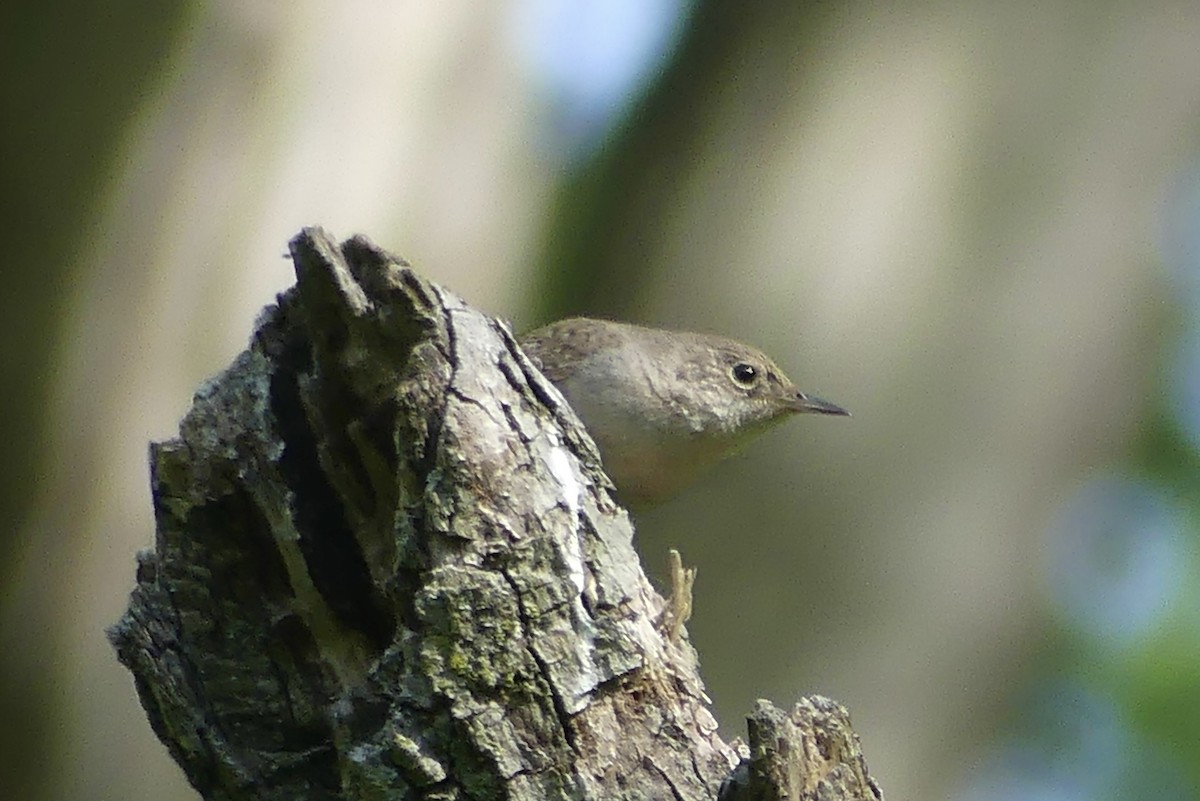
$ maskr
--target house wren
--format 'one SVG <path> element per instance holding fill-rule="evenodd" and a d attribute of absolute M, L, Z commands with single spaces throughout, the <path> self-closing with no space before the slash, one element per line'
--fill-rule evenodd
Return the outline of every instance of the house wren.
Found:
<path fill-rule="evenodd" d="M 662 330 L 596 319 L 570 318 L 547 325 L 520 338 L 522 349 L 538 363 L 544 375 L 562 392 L 597 444 L 606 473 L 612 478 L 622 502 L 636 506 L 649 506 L 674 493 L 706 467 L 726 457 L 780 421 L 797 413 L 849 415 L 843 408 L 800 391 L 769 358 L 755 348 L 719 336 Z"/>

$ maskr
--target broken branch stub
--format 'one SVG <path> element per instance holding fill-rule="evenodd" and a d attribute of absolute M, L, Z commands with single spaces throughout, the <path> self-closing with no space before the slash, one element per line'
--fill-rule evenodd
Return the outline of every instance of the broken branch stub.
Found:
<path fill-rule="evenodd" d="M 109 634 L 130 672 L 152 725 L 203 797 L 213 799 L 713 799 L 737 760 L 708 711 L 694 653 L 684 638 L 664 638 L 656 625 L 665 605 L 639 567 L 627 514 L 613 502 L 593 444 L 561 397 L 520 351 L 509 330 L 359 237 L 338 245 L 320 229 L 306 229 L 290 243 L 298 283 L 263 313 L 249 348 L 198 392 L 177 438 L 151 447 L 151 466 L 157 531 L 155 552 L 142 554 L 128 612 Z"/>

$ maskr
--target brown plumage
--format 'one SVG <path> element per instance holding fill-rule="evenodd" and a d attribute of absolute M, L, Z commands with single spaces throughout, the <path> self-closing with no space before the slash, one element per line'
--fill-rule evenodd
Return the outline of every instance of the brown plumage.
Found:
<path fill-rule="evenodd" d="M 663 330 L 587 318 L 570 318 L 540 328 L 519 339 L 524 351 L 538 363 L 545 377 L 557 386 L 584 423 L 600 450 L 605 471 L 612 479 L 623 502 L 634 505 L 650 505 L 674 493 L 704 468 L 733 452 L 775 424 L 797 413 L 848 415 L 844 409 L 801 392 L 765 354 L 754 348 L 720 336 Z"/>

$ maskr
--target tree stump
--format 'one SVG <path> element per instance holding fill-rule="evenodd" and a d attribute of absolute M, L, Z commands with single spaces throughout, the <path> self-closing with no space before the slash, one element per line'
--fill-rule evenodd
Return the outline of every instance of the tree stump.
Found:
<path fill-rule="evenodd" d="M 506 325 L 475 310 L 360 237 L 338 245 L 319 229 L 306 229 L 290 243 L 298 282 L 263 313 L 248 350 L 198 391 L 176 439 L 151 446 L 151 468 L 157 532 L 155 551 L 141 554 L 129 610 L 109 633 L 121 661 L 130 669 L 151 725 L 204 799 L 734 799 L 880 799 L 844 710 L 824 698 L 805 699 L 790 716 L 762 702 L 751 719 L 749 747 L 724 744 L 707 706 L 694 649 L 639 565 L 629 516 L 613 500 L 594 445 L 560 394 L 523 354 Z"/>

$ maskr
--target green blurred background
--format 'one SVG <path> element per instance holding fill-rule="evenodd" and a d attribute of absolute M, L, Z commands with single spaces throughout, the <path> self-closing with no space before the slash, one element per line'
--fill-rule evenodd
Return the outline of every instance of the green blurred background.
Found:
<path fill-rule="evenodd" d="M 508 2 L 224 2 L 16 5 L 0 10 L 0 186 L 4 191 L 5 290 L 0 297 L 0 449 L 0 799 L 185 799 L 195 797 L 152 734 L 102 632 L 124 610 L 137 551 L 153 542 L 145 460 L 147 441 L 171 437 L 195 387 L 243 348 L 257 311 L 292 281 L 284 245 L 302 225 L 321 224 L 340 236 L 362 231 L 481 308 L 511 319 L 518 330 L 575 312 L 727 334 L 762 346 L 805 388 L 852 409 L 852 420 L 798 419 L 637 522 L 641 554 L 659 580 L 670 546 L 700 570 L 691 632 L 724 733 L 736 736 L 755 698 L 827 693 L 850 707 L 872 769 L 890 799 L 1059 799 L 1200 798 L 1200 6 L 1178 2 L 731 2 L 671 0 L 512 0 Z"/>

